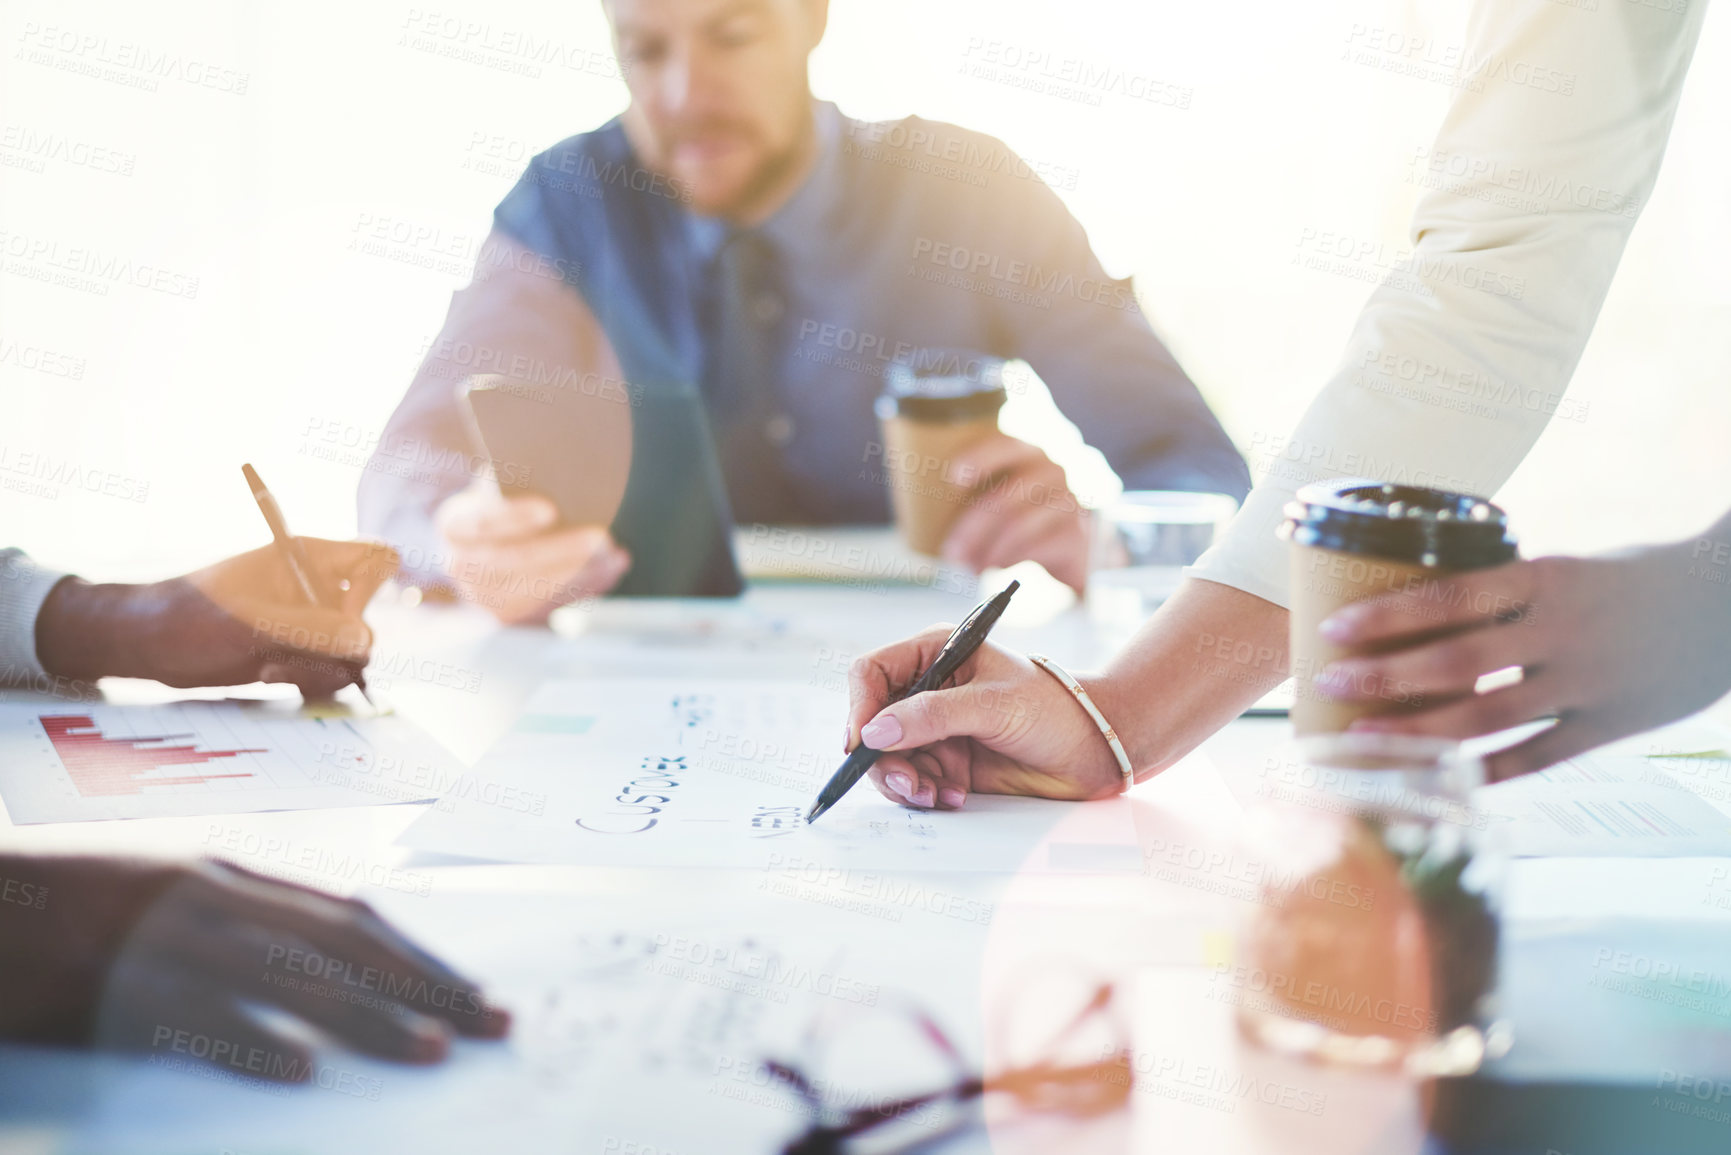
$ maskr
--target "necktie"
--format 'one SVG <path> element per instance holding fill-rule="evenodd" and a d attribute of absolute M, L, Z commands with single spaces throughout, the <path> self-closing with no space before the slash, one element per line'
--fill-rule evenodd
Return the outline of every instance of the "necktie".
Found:
<path fill-rule="evenodd" d="M 743 230 L 730 234 L 713 261 L 704 383 L 718 454 L 736 522 L 799 521 L 797 489 L 784 468 L 783 449 L 793 434 L 791 419 L 780 409 L 775 360 L 786 310 L 774 245 L 759 233 Z"/>

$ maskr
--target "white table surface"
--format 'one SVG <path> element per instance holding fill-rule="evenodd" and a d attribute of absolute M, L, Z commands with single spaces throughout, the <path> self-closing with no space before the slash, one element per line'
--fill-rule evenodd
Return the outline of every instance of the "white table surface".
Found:
<path fill-rule="evenodd" d="M 642 1155 L 775 1150 L 760 1138 L 707 1130 L 699 1147 L 658 1141 L 675 1115 L 700 1120 L 717 1095 L 670 1102 L 652 1086 L 619 1092 L 601 1108 L 565 1102 L 526 1057 L 537 1040 L 534 1007 L 515 1005 L 522 1045 L 459 1044 L 447 1065 L 411 1070 L 339 1055 L 335 1061 L 378 1076 L 387 1092 L 363 1105 L 313 1090 L 269 1100 L 180 1076 L 178 1083 L 138 1078 L 138 1060 L 0 1046 L 0 1151 L 160 1151 L 469 1150 L 496 1143 L 550 1152 L 638 1152 Z M 502 629 L 476 610 L 380 605 L 371 613 L 377 635 L 375 689 L 471 764 L 509 725 L 530 690 L 548 676 L 686 673 L 834 679 L 855 654 L 939 620 L 958 621 L 973 597 L 923 589 L 755 585 L 738 603 L 601 604 L 595 611 L 563 611 L 552 629 Z M 997 1010 L 1034 972 L 1069 969 L 1114 980 L 1138 1048 L 1184 1047 L 1214 1063 L 1244 1063 L 1217 1004 L 1196 994 L 1229 945 L 1235 902 L 1190 879 L 1097 875 L 1001 877 L 949 875 L 929 882 L 993 907 L 989 925 L 967 925 L 914 911 L 898 921 L 860 917 L 814 902 L 797 917 L 804 933 L 846 944 L 859 969 L 937 1010 L 958 1038 L 990 1052 Z M 240 863 L 270 869 L 274 847 L 316 845 L 363 876 L 396 870 L 416 887 L 367 888 L 367 897 L 429 947 L 504 996 L 523 995 L 533 963 L 583 933 L 624 925 L 662 928 L 669 934 L 788 919 L 787 902 L 764 894 L 752 872 L 479 865 L 393 846 L 418 804 L 328 810 L 0 828 L 0 845 L 11 851 L 87 851 L 184 855 L 223 851 Z M 1089 1122 L 1019 1118 L 993 1107 L 992 1123 L 934 1151 L 1418 1151 L 1420 1140 L 1413 1090 L 1397 1081 L 1302 1072 L 1293 1078 L 1328 1081 L 1331 1109 L 1314 1119 L 1195 1109 L 1161 1093 L 1131 1094 L 1129 1109 Z M 1259 757 L 1285 737 L 1283 721 L 1240 720 L 1183 763 L 1131 795 L 1139 838 L 1147 845 L 1232 846 L 1239 811 L 1217 767 Z M 1038 588 L 1015 605 L 993 640 L 1046 653 L 1074 669 L 1100 664 L 1116 644 L 1060 595 Z M 110 688 L 116 699 L 160 692 L 125 684 Z M 339 878 L 303 878 L 341 891 L 355 888 Z M 796 1126 L 784 1113 L 767 1128 Z"/>

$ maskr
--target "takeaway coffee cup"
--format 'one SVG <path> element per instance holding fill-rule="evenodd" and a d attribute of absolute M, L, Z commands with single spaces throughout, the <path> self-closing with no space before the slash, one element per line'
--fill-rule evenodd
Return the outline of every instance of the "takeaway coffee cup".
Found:
<path fill-rule="evenodd" d="M 898 529 L 911 550 L 936 558 L 953 522 L 979 496 L 975 490 L 982 478 L 962 476 L 955 464 L 956 455 L 999 432 L 998 413 L 1006 399 L 1002 360 L 964 350 L 922 350 L 912 357 L 892 363 L 885 372 L 885 390 L 875 405 L 881 424 L 884 472 Z"/>
<path fill-rule="evenodd" d="M 1317 632 L 1321 622 L 1346 604 L 1380 596 L 1410 594 L 1434 601 L 1439 616 L 1450 595 L 1446 575 L 1500 565 L 1517 557 L 1504 510 L 1481 498 L 1422 487 L 1388 484 L 1362 479 L 1347 479 L 1306 485 L 1287 506 L 1282 534 L 1291 544 L 1291 654 L 1296 699 L 1291 714 L 1297 734 L 1339 732 L 1357 717 L 1414 709 L 1423 704 L 1399 684 L 1374 687 L 1375 697 L 1344 703 L 1319 695 L 1313 682 L 1329 663 L 1363 653 L 1330 643 Z"/>

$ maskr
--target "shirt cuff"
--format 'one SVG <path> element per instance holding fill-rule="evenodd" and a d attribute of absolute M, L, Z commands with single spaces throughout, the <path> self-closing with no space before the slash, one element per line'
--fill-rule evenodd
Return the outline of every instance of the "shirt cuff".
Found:
<path fill-rule="evenodd" d="M 46 673 L 37 656 L 35 630 L 36 621 L 43 603 L 55 587 L 68 574 L 40 566 L 18 551 L 0 551 L 0 684 L 21 682 L 45 677 Z"/>
<path fill-rule="evenodd" d="M 1292 496 L 1292 489 L 1266 482 L 1253 489 L 1237 516 L 1225 528 L 1216 544 L 1182 572 L 1187 576 L 1237 588 L 1283 608 L 1290 608 L 1289 546 L 1279 536 L 1279 528 L 1285 520 L 1285 506 Z"/>

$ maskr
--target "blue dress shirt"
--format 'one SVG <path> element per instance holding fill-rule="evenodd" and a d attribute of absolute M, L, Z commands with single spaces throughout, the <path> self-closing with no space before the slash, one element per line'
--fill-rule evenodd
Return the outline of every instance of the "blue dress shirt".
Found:
<path fill-rule="evenodd" d="M 1056 404 L 1129 488 L 1215 491 L 1242 498 L 1250 486 L 1247 467 L 1194 386 L 1146 322 L 1126 282 L 1107 277 L 1080 226 L 1053 191 L 1002 143 L 986 135 L 915 117 L 893 122 L 860 123 L 822 102 L 814 106 L 820 146 L 813 170 L 789 201 L 750 234 L 773 255 L 774 277 L 758 286 L 748 314 L 764 323 L 772 374 L 753 405 L 731 404 L 714 394 L 705 351 L 717 348 L 715 258 L 735 230 L 689 211 L 675 186 L 638 164 L 619 121 L 566 140 L 536 157 L 495 211 L 495 231 L 536 252 L 583 298 L 634 388 L 696 388 L 703 392 L 719 442 L 756 449 L 775 468 L 751 473 L 779 480 L 770 491 L 729 490 L 738 520 L 804 524 L 883 524 L 891 517 L 874 408 L 886 364 L 925 349 L 955 349 L 1028 362 L 1047 385 Z M 462 476 L 407 494 L 401 469 L 369 469 L 362 483 L 362 530 L 402 537 L 405 501 L 424 515 Z M 406 397 L 383 437 L 436 438 L 461 425 L 430 410 L 455 404 L 448 380 L 433 398 Z"/>

